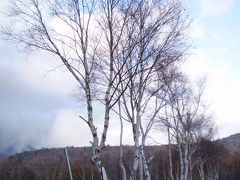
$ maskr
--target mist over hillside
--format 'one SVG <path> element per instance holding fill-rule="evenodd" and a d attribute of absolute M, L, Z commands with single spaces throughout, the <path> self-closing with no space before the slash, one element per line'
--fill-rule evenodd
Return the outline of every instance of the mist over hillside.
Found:
<path fill-rule="evenodd" d="M 19 148 L 17 148 L 14 146 L 9 146 L 5 148 L 2 148 L 0 151 L 0 159 L 4 159 L 8 157 L 9 156 L 13 155 L 17 153 L 20 153 L 28 151 L 33 151 L 36 149 L 32 147 L 33 146 L 28 145 L 19 150 Z"/>

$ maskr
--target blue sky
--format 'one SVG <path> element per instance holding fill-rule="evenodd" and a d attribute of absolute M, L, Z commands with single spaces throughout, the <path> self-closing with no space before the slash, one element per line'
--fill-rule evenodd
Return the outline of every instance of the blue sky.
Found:
<path fill-rule="evenodd" d="M 75 87 L 74 79 L 63 69 L 59 69 L 56 71 L 51 71 L 55 65 L 54 62 L 49 62 L 53 57 L 42 53 L 29 56 L 24 55 L 16 46 L 1 40 L 0 43 L 0 81 L 1 85 L 0 92 L 0 148 L 13 145 L 18 145 L 20 149 L 22 145 L 29 144 L 37 147 L 48 146 L 58 146 L 73 145 L 75 146 L 88 145 L 91 138 L 87 126 L 77 116 L 82 113 L 81 106 L 72 100 L 70 96 Z M 207 75 L 207 84 L 205 98 L 210 107 L 210 111 L 214 113 L 214 119 L 218 128 L 218 137 L 223 137 L 235 133 L 240 132 L 240 112 L 239 108 L 240 96 L 240 11 L 240 1 L 234 0 L 185 0 L 190 16 L 193 20 L 189 34 L 193 42 L 192 55 L 183 67 L 192 79 L 197 78 L 203 75 Z M 116 121 L 110 125 L 109 137 L 107 141 L 108 144 L 118 144 L 118 140 L 119 132 L 115 130 L 119 125 Z M 126 129 L 124 139 L 124 143 L 129 143 L 130 129 Z M 1 24 L 8 22 L 2 13 L 0 17 Z M 6 0 L 0 6 L 3 11 L 6 10 Z M 155 134 L 156 138 L 162 135 Z"/>
<path fill-rule="evenodd" d="M 187 67 L 191 67 L 194 69 L 190 70 L 190 76 L 198 76 L 201 74 L 207 74 L 208 82 L 206 90 L 206 98 L 214 115 L 219 131 L 219 138 L 240 131 L 240 119 L 239 121 L 240 114 L 238 109 L 238 105 L 240 101 L 240 38 L 239 34 L 240 30 L 240 1 L 232 0 L 189 0 L 185 2 L 188 4 L 191 16 L 193 19 L 191 36 L 193 40 L 195 56 L 187 63 Z"/>

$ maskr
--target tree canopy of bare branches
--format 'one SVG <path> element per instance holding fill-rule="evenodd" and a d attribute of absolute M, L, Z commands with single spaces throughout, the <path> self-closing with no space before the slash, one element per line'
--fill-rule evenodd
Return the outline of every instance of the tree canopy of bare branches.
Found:
<path fill-rule="evenodd" d="M 80 115 L 79 117 L 87 123 L 92 135 L 92 155 L 91 160 L 101 175 L 102 179 L 107 179 L 107 174 L 101 160 L 101 152 L 105 145 L 110 119 L 110 112 L 119 101 L 125 118 L 131 123 L 133 131 L 133 136 L 135 149 L 135 157 L 133 165 L 134 173 L 140 165 L 139 175 L 140 179 L 150 179 L 147 162 L 143 150 L 147 136 L 153 124 L 158 113 L 164 105 L 163 99 L 166 95 L 167 88 L 164 79 L 172 74 L 168 69 L 182 61 L 186 51 L 185 32 L 188 26 L 188 21 L 180 1 L 168 0 L 164 1 L 152 0 L 154 1 L 116 0 L 41 0 L 11 0 L 9 15 L 13 22 L 10 27 L 6 27 L 2 31 L 5 39 L 18 43 L 24 48 L 30 51 L 46 51 L 54 55 L 66 68 L 75 79 L 81 91 L 81 99 L 85 101 L 86 105 L 86 117 Z M 99 136 L 93 114 L 95 100 L 101 102 L 104 110 L 104 117 L 102 121 L 102 131 Z"/>
<path fill-rule="evenodd" d="M 173 78 L 168 85 L 168 92 L 166 98 L 167 105 L 164 113 L 160 114 L 160 121 L 167 130 L 169 146 L 168 145 L 169 155 L 169 175 L 170 179 L 174 179 L 171 155 L 171 151 L 172 143 L 176 143 L 179 156 L 179 167 L 177 175 L 176 173 L 176 178 L 183 179 L 192 179 L 192 174 L 194 163 L 192 158 L 197 149 L 200 145 L 201 139 L 206 138 L 211 139 L 215 132 L 210 113 L 207 110 L 206 105 L 203 99 L 203 91 L 205 86 L 206 80 L 202 79 L 195 83 L 191 83 L 187 77 L 181 73 L 177 73 Z"/>

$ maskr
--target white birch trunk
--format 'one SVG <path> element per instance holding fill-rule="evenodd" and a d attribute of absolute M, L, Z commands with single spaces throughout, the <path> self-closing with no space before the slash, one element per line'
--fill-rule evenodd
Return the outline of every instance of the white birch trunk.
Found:
<path fill-rule="evenodd" d="M 144 154 L 144 149 L 146 138 L 147 133 L 143 135 L 142 140 L 141 148 L 140 150 L 142 151 L 140 151 L 143 163 L 144 179 L 145 180 L 151 180 L 151 176 L 150 175 L 148 163 L 153 159 L 153 156 L 149 158 L 151 159 L 147 160 L 146 161 L 145 152 Z"/>
<path fill-rule="evenodd" d="M 147 180 L 151 180 L 151 177 L 149 171 L 148 163 L 146 159 L 143 160 L 144 172 L 144 179 Z"/>
<path fill-rule="evenodd" d="M 219 173 L 220 167 L 218 163 L 215 164 L 214 173 L 214 177 L 215 179 L 213 180 L 218 180 L 219 178 Z"/>
<path fill-rule="evenodd" d="M 144 149 L 144 142 L 143 142 L 140 147 L 139 149 L 140 153 L 140 161 L 139 165 L 140 163 L 139 169 L 139 179 L 144 180 L 142 179 L 147 180 L 151 180 L 150 174 L 149 172 L 148 163 L 145 156 Z M 143 141 L 145 141 L 144 139 L 146 138 L 143 138 Z M 151 161 L 152 157 L 151 158 L 149 161 Z M 142 170 L 140 170 L 141 167 Z"/>
<path fill-rule="evenodd" d="M 101 170 L 101 180 L 107 180 L 107 175 L 104 167 L 102 165 Z"/>
<path fill-rule="evenodd" d="M 134 155 L 133 170 L 136 172 L 138 168 L 139 164 L 140 157 L 138 156 L 140 155 L 139 148 L 139 138 L 140 136 L 139 123 L 137 122 L 138 123 L 133 125 L 134 139 L 135 152 Z"/>
<path fill-rule="evenodd" d="M 119 152 L 120 150 L 119 155 L 119 164 L 121 172 L 121 179 L 123 180 L 127 180 L 127 176 L 125 167 L 123 163 L 123 146 L 122 142 L 123 130 L 123 123 L 121 111 L 120 100 L 118 103 L 119 111 L 120 127 L 121 127 L 120 132 L 120 148 Z"/>
<path fill-rule="evenodd" d="M 180 142 L 178 142 L 178 149 L 179 153 L 180 165 L 180 169 L 179 180 L 183 180 L 184 174 L 184 170 L 183 155 L 182 150 Z"/>
<path fill-rule="evenodd" d="M 188 144 L 189 143 L 185 142 L 184 147 L 184 180 L 187 180 L 188 178 L 188 171 L 189 167 L 188 160 Z"/>
<path fill-rule="evenodd" d="M 93 137 L 92 148 L 92 154 L 91 161 L 95 166 L 98 170 L 102 178 L 102 180 L 107 180 L 107 176 L 105 175 L 106 173 L 105 169 L 102 165 L 102 164 L 100 156 L 101 151 L 101 147 L 99 147 L 99 141 L 97 132 L 97 128 L 94 126 L 93 121 L 93 114 L 92 101 L 90 92 L 90 88 L 88 88 L 86 89 L 87 101 L 87 105 L 88 119 L 87 123 L 91 131 Z M 89 87 L 89 84 L 86 84 L 86 87 Z M 102 174 L 105 173 L 104 175 Z M 104 178 L 106 179 L 103 179 Z"/>
<path fill-rule="evenodd" d="M 142 171 L 142 167 L 139 167 L 141 159 L 140 154 L 140 142 L 139 144 L 140 136 L 140 120 L 141 122 L 140 115 L 140 105 L 138 102 L 136 109 L 137 112 L 136 117 L 136 124 L 133 124 L 133 128 L 134 142 L 135 150 L 134 157 L 133 168 L 135 176 L 136 178 L 136 174 L 137 170 L 139 170 L 139 175 L 142 174 L 140 171 Z M 141 178 L 140 176 L 139 179 Z"/>
<path fill-rule="evenodd" d="M 173 172 L 172 163 L 172 159 L 171 148 L 171 144 L 170 131 L 168 126 L 167 130 L 168 136 L 168 159 L 169 163 L 168 161 L 169 165 L 169 178 L 170 180 L 174 180 Z"/>
<path fill-rule="evenodd" d="M 200 179 L 201 180 L 205 180 L 203 167 L 204 163 L 203 161 L 200 161 L 198 164 L 197 168 Z"/>
<path fill-rule="evenodd" d="M 208 175 L 207 179 L 212 180 L 218 180 L 219 178 L 219 164 L 218 163 L 216 164 L 212 163 L 208 163 L 207 166 Z"/>
<path fill-rule="evenodd" d="M 121 159 L 120 161 L 119 165 L 120 163 L 121 175 L 121 180 L 127 180 L 127 177 L 126 170 L 122 161 Z"/>
<path fill-rule="evenodd" d="M 140 153 L 139 158 L 140 158 L 139 161 L 139 166 L 138 170 L 139 174 L 139 178 L 137 179 L 142 180 L 144 180 L 143 165 L 143 158 L 141 152 L 138 153 Z M 140 149 L 139 151 L 141 151 Z"/>
<path fill-rule="evenodd" d="M 188 158 L 189 162 L 189 174 L 188 172 L 189 175 L 188 176 L 189 180 L 192 180 L 193 174 L 193 167 L 192 163 L 191 154 L 189 156 L 189 160 Z"/>

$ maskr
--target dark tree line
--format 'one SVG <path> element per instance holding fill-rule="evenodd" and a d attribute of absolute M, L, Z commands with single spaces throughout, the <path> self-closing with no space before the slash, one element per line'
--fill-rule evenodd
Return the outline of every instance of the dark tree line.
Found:
<path fill-rule="evenodd" d="M 49 180 L 69 179 L 69 176 L 64 155 L 64 148 L 60 149 L 44 149 L 31 152 L 27 152 L 16 155 L 0 161 L 0 180 L 13 180 L 17 179 L 34 180 L 51 179 Z M 203 178 L 207 180 L 214 179 L 213 172 L 213 168 L 218 168 L 219 173 L 218 175 L 220 180 L 235 180 L 239 179 L 240 165 L 240 155 L 237 153 L 233 153 L 217 142 L 208 141 L 203 139 L 200 143 L 202 147 L 197 149 L 193 156 L 196 163 L 193 169 L 193 178 L 191 179 L 201 180 L 201 168 L 203 167 L 205 173 Z M 89 159 L 91 155 L 91 147 L 86 147 L 84 148 L 68 148 L 71 165 L 72 169 L 73 179 L 90 180 L 100 179 L 98 171 L 91 163 Z M 149 171 L 151 175 L 151 179 L 158 180 L 163 180 L 168 179 L 168 171 L 169 167 L 168 158 L 168 145 L 162 146 L 146 146 L 146 157 L 155 156 L 149 167 Z M 119 147 L 113 147 L 107 146 L 102 155 L 102 159 L 108 172 L 108 178 L 114 180 L 121 179 L 121 170 L 118 161 Z M 131 158 L 134 154 L 134 147 L 130 146 L 123 146 L 123 162 L 127 167 L 131 167 Z M 179 166 L 179 159 L 177 147 L 176 145 L 172 145 L 172 157 L 173 173 L 174 175 Z M 127 170 L 125 174 L 130 175 L 131 172 Z M 199 157 L 201 157 L 201 161 L 199 163 Z"/>

